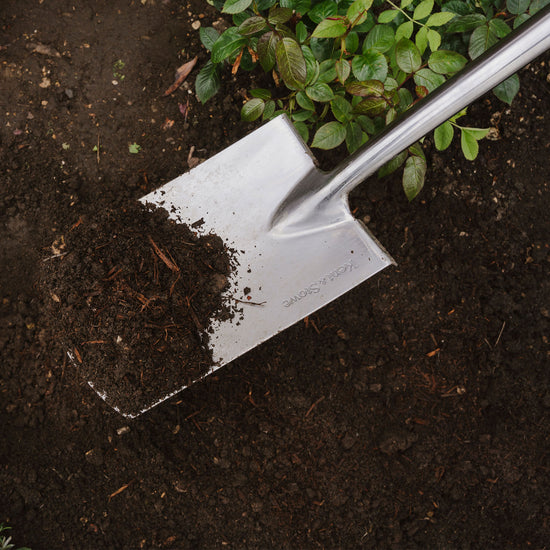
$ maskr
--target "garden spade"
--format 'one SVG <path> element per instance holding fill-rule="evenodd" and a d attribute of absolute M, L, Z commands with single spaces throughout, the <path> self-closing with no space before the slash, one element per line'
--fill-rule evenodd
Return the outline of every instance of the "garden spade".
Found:
<path fill-rule="evenodd" d="M 174 220 L 190 225 L 201 220 L 200 232 L 211 232 L 223 238 L 228 247 L 236 251 L 236 264 L 226 295 L 240 310 L 232 320 L 213 320 L 208 344 L 214 356 L 209 374 L 324 306 L 393 263 L 392 259 L 363 224 L 352 216 L 348 203 L 348 193 L 391 159 L 542 53 L 550 47 L 550 10 L 540 12 L 514 32 L 408 111 L 399 119 L 331 172 L 323 172 L 316 167 L 315 159 L 286 116 L 281 115 L 203 163 L 141 199 L 142 203 L 152 203 L 166 209 Z M 187 387 L 182 385 L 166 395 L 161 395 L 138 415 Z"/>

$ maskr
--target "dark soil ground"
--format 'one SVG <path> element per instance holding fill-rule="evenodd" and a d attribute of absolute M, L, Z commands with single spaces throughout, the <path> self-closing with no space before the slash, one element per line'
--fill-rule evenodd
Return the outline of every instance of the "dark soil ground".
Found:
<path fill-rule="evenodd" d="M 49 321 L 38 278 L 43 255 L 79 218 L 142 196 L 244 135 L 251 128 L 238 120 L 245 80 L 226 80 L 221 94 L 202 108 L 184 87 L 168 98 L 162 97 L 178 66 L 198 54 L 199 66 L 207 59 L 192 23 L 211 24 L 218 16 L 203 2 L 117 0 L 75 3 L 64 0 L 3 0 L 0 6 L 0 155 L 2 168 L 0 186 L 0 521 L 11 524 L 15 543 L 40 549 L 233 548 L 545 549 L 550 538 L 549 260 L 549 57 L 537 60 L 521 73 L 523 88 L 511 109 L 489 95 L 471 108 L 470 125 L 494 127 L 493 141 L 482 141 L 479 159 L 472 163 L 463 160 L 457 142 L 442 155 L 425 143 L 432 166 L 422 197 L 409 205 L 397 180 L 370 180 L 355 193 L 352 206 L 399 263 L 317 313 L 136 420 L 126 421 L 100 400 L 66 358 L 61 335 Z M 190 100 L 187 122 L 179 108 Z M 131 144 L 142 146 L 138 154 L 129 153 Z"/>

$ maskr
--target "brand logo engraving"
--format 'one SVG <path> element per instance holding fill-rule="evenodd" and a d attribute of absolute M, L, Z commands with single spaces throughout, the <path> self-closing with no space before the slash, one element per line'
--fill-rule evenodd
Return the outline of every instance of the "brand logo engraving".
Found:
<path fill-rule="evenodd" d="M 358 268 L 357 264 L 352 260 L 348 259 L 345 264 L 339 266 L 318 280 L 314 281 L 294 295 L 283 301 L 282 304 L 285 307 L 289 307 L 310 295 L 319 293 L 323 287 L 345 274 L 350 272 L 354 269 Z"/>

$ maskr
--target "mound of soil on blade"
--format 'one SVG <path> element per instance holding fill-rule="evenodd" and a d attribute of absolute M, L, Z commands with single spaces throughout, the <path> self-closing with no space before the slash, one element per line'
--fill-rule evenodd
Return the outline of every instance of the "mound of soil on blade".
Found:
<path fill-rule="evenodd" d="M 111 404 L 124 412 L 135 412 L 152 405 L 159 395 L 167 395 L 174 391 L 174 380 L 181 380 L 180 387 L 191 383 L 206 373 L 212 365 L 212 354 L 208 347 L 208 329 L 213 317 L 224 318 L 231 316 L 230 308 L 223 302 L 222 293 L 227 286 L 231 268 L 230 255 L 221 238 L 214 235 L 199 236 L 190 228 L 169 219 L 167 210 L 159 208 L 146 208 L 135 200 L 121 209 L 104 209 L 94 218 L 81 218 L 51 246 L 55 255 L 44 258 L 43 287 L 56 316 L 59 339 L 65 343 L 70 357 L 93 387 Z"/>

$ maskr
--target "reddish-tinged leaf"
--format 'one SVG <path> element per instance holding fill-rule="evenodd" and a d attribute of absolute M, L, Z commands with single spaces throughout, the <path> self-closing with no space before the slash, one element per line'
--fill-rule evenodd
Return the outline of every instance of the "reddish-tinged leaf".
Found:
<path fill-rule="evenodd" d="M 415 88 L 416 94 L 419 98 L 423 98 L 427 96 L 429 92 L 427 88 L 426 87 L 421 85 L 417 85 Z"/>
<path fill-rule="evenodd" d="M 189 112 L 189 108 L 190 104 L 189 105 L 189 100 L 188 98 L 186 104 L 183 104 L 179 103 L 178 106 L 180 111 L 184 118 L 184 121 L 187 122 L 187 120 Z"/>
<path fill-rule="evenodd" d="M 181 66 L 176 70 L 175 80 L 173 84 L 164 92 L 164 96 L 168 96 L 177 90 L 181 85 L 190 73 L 195 65 L 197 61 L 198 57 L 196 57 Z"/>

